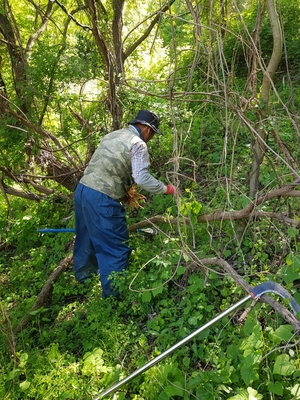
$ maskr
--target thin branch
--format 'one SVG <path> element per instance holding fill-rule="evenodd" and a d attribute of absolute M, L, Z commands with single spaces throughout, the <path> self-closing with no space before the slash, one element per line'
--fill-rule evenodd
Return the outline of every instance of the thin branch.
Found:
<path fill-rule="evenodd" d="M 70 13 L 68 11 L 64 5 L 60 2 L 57 0 L 54 1 L 57 3 L 57 4 L 66 14 L 75 24 L 82 28 L 86 30 L 88 30 L 92 31 L 92 27 L 87 25 L 82 24 L 73 16 L 73 12 L 74 13 L 80 10 L 86 9 L 88 7 L 81 7 Z"/>
<path fill-rule="evenodd" d="M 0 189 L 6 202 L 8 210 L 8 214 L 12 219 L 12 209 L 6 192 L 3 184 L 2 179 L 0 179 Z"/>
<path fill-rule="evenodd" d="M 143 34 L 139 37 L 137 41 L 135 41 L 132 45 L 128 47 L 124 54 L 124 60 L 128 58 L 137 47 L 149 36 L 155 25 L 160 19 L 162 14 L 166 12 L 171 6 L 175 1 L 176 0 L 170 0 L 164 5 L 156 12 L 156 16 L 154 18 L 150 23 L 148 27 Z M 142 21 L 138 26 L 145 21 Z M 149 17 L 146 18 L 149 19 Z"/>
<path fill-rule="evenodd" d="M 48 3 L 46 11 L 43 17 L 42 18 L 42 23 L 38 30 L 34 33 L 32 34 L 28 40 L 25 52 L 28 58 L 29 53 L 30 53 L 35 42 L 38 38 L 46 29 L 48 22 L 50 18 L 53 6 L 53 1 L 51 0 Z"/>

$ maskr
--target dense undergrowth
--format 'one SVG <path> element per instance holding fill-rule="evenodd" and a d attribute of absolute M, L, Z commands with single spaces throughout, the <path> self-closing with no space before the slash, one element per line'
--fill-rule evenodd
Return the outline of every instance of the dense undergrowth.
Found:
<path fill-rule="evenodd" d="M 38 204 L 28 203 L 24 200 L 12 200 L 13 218 L 6 219 L 6 204 L 1 205 L 2 230 L 0 260 L 1 333 L 0 338 L 0 398 L 8 399 L 93 399 L 115 382 L 125 377 L 188 335 L 245 296 L 244 290 L 219 268 L 205 268 L 194 262 L 196 258 L 210 257 L 221 253 L 248 282 L 255 285 L 265 280 L 274 280 L 284 285 L 300 303 L 299 277 L 300 265 L 298 230 L 294 228 L 283 230 L 276 224 L 263 221 L 247 232 L 237 246 L 238 240 L 232 239 L 238 234 L 239 222 L 234 227 L 229 221 L 208 226 L 201 224 L 178 227 L 167 223 L 160 225 L 158 235 L 152 236 L 138 232 L 131 233 L 132 255 L 130 269 L 116 280 L 120 291 L 120 298 L 102 299 L 100 283 L 96 277 L 84 287 L 76 282 L 71 268 L 64 272 L 54 286 L 51 300 L 48 305 L 32 312 L 29 322 L 17 335 L 12 332 L 29 310 L 50 273 L 68 253 L 73 233 L 41 234 L 35 230 L 45 227 L 73 227 L 72 199 L 63 203 L 51 198 Z M 241 319 L 242 309 L 223 319 L 174 352 L 161 362 L 122 387 L 109 398 L 154 400 L 175 399 L 300 399 L 300 371 L 299 336 L 266 304 L 258 303 Z M 179 205 L 170 197 L 158 196 L 148 199 L 148 204 L 136 214 L 129 212 L 128 225 L 155 214 L 176 215 L 179 207 L 182 215 L 192 219 L 201 213 L 207 212 L 222 195 L 222 190 L 216 192 L 209 205 L 200 203 L 201 191 L 195 186 L 193 192 L 187 188 Z"/>

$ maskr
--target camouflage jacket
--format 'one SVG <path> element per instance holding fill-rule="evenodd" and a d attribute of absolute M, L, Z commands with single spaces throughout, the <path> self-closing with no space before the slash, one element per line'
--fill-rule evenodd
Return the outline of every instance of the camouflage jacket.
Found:
<path fill-rule="evenodd" d="M 105 135 L 101 140 L 99 146 L 94 153 L 88 165 L 85 170 L 80 182 L 85 185 L 109 196 L 116 200 L 118 200 L 124 197 L 133 183 L 131 161 L 130 152 L 133 145 L 142 140 L 130 128 L 124 128 Z"/>

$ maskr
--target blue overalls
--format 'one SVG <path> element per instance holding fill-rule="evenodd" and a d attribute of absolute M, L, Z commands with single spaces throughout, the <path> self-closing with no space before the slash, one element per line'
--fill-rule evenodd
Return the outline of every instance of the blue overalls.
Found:
<path fill-rule="evenodd" d="M 74 271 L 76 279 L 80 282 L 84 282 L 87 278 L 91 278 L 93 274 L 100 274 L 100 279 L 102 287 L 102 297 L 106 298 L 111 295 L 115 296 L 119 293 L 111 288 L 112 280 L 110 276 L 113 272 L 120 272 L 128 267 L 131 250 L 128 244 L 129 237 L 125 215 L 125 210 L 121 203 L 98 191 L 79 183 L 75 192 L 75 227 L 76 237 L 74 247 Z"/>

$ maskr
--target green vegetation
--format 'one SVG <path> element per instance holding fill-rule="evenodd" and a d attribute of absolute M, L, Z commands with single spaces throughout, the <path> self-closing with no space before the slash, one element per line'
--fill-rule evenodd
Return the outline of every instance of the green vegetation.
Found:
<path fill-rule="evenodd" d="M 272 279 L 286 288 L 300 304 L 300 245 L 299 238 L 300 156 L 299 113 L 300 95 L 299 72 L 300 6 L 298 0 L 281 0 L 274 18 L 272 1 L 185 2 L 93 1 L 60 1 L 2 0 L 0 6 L 0 298 L 0 398 L 7 400 L 94 399 L 111 385 L 127 376 L 247 295 L 246 288 Z M 111 395 L 110 399 L 159 400 L 209 400 L 300 399 L 299 318 L 291 314 L 288 302 L 271 295 L 271 299 L 248 304 L 211 327 Z M 109 131 L 125 124 L 142 108 L 148 108 L 160 114 L 162 135 L 150 141 L 151 171 L 158 179 L 180 186 L 182 198 L 148 195 L 141 208 L 127 211 L 132 251 L 129 271 L 115 278 L 121 297 L 102 300 L 100 283 L 96 277 L 86 285 L 76 283 L 72 269 L 73 233 L 38 233 L 36 229 L 74 227 L 73 208 L 73 191 L 99 139 Z M 273 50 L 274 26 L 280 21 L 283 43 L 279 62 L 275 69 L 270 64 Z M 154 237 L 137 231 L 136 224 L 143 221 L 150 226 L 149 218 L 159 232 Z M 48 277 L 61 270 L 51 285 Z M 46 296 L 40 297 L 48 281 Z"/>
<path fill-rule="evenodd" d="M 6 244 L 1 256 L 1 398 L 12 399 L 79 399 L 96 397 L 98 393 L 129 374 L 207 322 L 244 296 L 244 290 L 218 268 L 205 269 L 194 264 L 188 255 L 190 250 L 181 248 L 182 239 L 176 233 L 176 229 L 168 224 L 160 226 L 162 232 L 154 237 L 138 233 L 131 233 L 133 252 L 129 271 L 117 280 L 121 294 L 119 301 L 113 298 L 102 301 L 100 284 L 96 278 L 85 287 L 75 281 L 71 268 L 65 271 L 53 288 L 52 298 L 48 305 L 32 312 L 29 324 L 14 336 L 13 330 L 29 310 L 47 277 L 66 254 L 73 233 L 50 234 L 36 234 L 36 228 L 45 226 L 46 222 L 51 220 L 51 226 L 61 226 L 60 217 L 71 212 L 71 204 L 55 204 L 51 199 L 36 205 L 21 203 L 19 199 L 14 206 L 16 217 L 8 226 L 1 226 L 2 231 L 6 230 Z M 283 398 L 299 398 L 299 352 L 297 346 L 297 337 L 290 326 L 268 306 L 258 303 L 249 313 L 245 321 L 240 321 L 240 311 L 225 319 L 204 332 L 160 363 L 122 388 L 115 398 L 158 399 L 184 398 L 219 399 L 244 399 L 251 394 L 258 399 L 266 398 L 266 393 Z M 249 235 L 243 239 L 240 250 L 235 248 L 227 239 L 234 236 L 230 224 L 222 228 L 224 238 L 214 245 L 214 250 L 222 251 L 224 257 L 237 263 L 246 279 L 256 284 L 272 278 L 290 290 L 299 302 L 300 296 L 294 289 L 299 279 L 300 261 L 297 240 L 298 230 L 290 228 L 282 239 L 295 244 L 294 251 L 289 253 L 285 260 L 277 260 L 283 252 L 275 247 L 275 238 L 262 239 L 270 228 L 270 223 L 257 227 L 257 241 L 251 242 Z M 197 247 L 193 252 L 201 258 L 206 257 L 212 252 L 211 235 L 215 235 L 214 231 L 208 232 L 205 226 L 199 225 L 191 232 L 189 228 L 181 228 L 186 246 L 194 239 Z M 191 193 L 186 192 L 184 199 L 186 213 L 192 217 L 202 211 L 201 205 L 191 198 Z M 157 197 L 141 213 L 140 218 L 159 203 Z M 164 198 L 166 212 L 172 214 L 173 202 Z M 214 227 L 219 234 L 221 228 Z"/>

